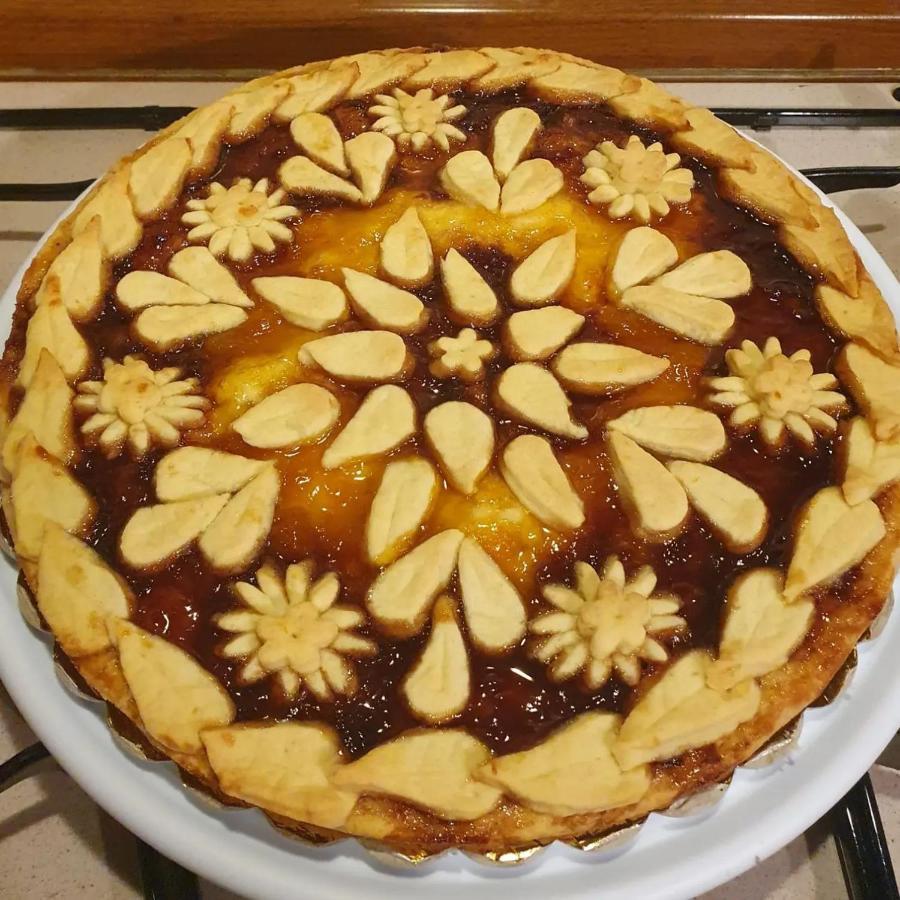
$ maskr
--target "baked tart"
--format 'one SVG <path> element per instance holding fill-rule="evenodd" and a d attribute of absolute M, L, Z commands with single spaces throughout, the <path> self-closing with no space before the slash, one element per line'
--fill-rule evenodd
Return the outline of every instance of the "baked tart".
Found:
<path fill-rule="evenodd" d="M 819 697 L 883 607 L 890 588 L 900 512 L 900 359 L 892 316 L 831 208 L 773 157 L 714 117 L 641 78 L 553 51 L 490 49 L 374 52 L 298 67 L 252 82 L 177 122 L 114 167 L 50 235 L 23 278 L 3 363 L 2 508 L 26 588 L 66 667 L 155 753 L 176 762 L 188 780 L 227 803 L 259 807 L 281 826 L 314 840 L 351 835 L 415 857 L 453 847 L 494 855 L 559 839 L 583 843 L 723 780 Z"/>

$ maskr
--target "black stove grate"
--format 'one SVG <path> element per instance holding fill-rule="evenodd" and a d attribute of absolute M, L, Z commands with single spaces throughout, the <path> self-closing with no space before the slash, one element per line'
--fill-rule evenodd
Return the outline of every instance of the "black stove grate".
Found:
<path fill-rule="evenodd" d="M 870 777 L 867 773 L 829 813 L 830 827 L 836 843 L 850 900 L 900 900 L 889 850 Z M 87 130 L 128 129 L 157 131 L 192 111 L 192 107 L 146 106 L 136 107 L 20 109 L 0 110 L 0 128 L 22 130 Z M 900 109 L 788 109 L 722 108 L 712 111 L 734 126 L 764 131 L 773 127 L 900 127 Z M 196 876 L 137 838 L 143 892 L 147 900 L 199 900 L 199 889 Z M 827 194 L 851 189 L 891 187 L 900 183 L 900 166 L 822 168 L 806 170 L 802 173 Z M 90 179 L 83 181 L 35 184 L 0 184 L 0 201 L 29 202 L 74 200 L 94 182 Z M 50 756 L 39 742 L 0 764 L 0 793 L 29 776 Z"/>

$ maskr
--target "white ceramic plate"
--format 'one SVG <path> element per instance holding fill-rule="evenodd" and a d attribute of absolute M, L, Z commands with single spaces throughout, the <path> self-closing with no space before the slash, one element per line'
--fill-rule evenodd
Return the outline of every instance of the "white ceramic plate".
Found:
<path fill-rule="evenodd" d="M 900 672 L 894 647 L 900 646 L 900 611 L 890 616 L 879 638 L 860 644 L 858 667 L 848 686 L 831 705 L 805 711 L 799 740 L 784 761 L 761 769 L 739 769 L 720 803 L 700 813 L 681 818 L 652 814 L 633 842 L 621 849 L 589 854 L 556 843 L 521 866 L 492 869 L 460 853 L 449 853 L 410 872 L 383 866 L 350 839 L 324 848 L 308 848 L 276 832 L 258 811 L 214 809 L 183 788 L 172 764 L 138 762 L 118 746 L 105 723 L 102 704 L 74 699 L 56 677 L 47 639 L 27 627 L 17 608 L 14 567 L 0 563 L 0 675 L 23 715 L 60 764 L 104 809 L 147 842 L 200 875 L 251 898 L 327 898 L 331 900 L 422 900 L 490 899 L 513 889 L 517 900 L 608 897 L 671 900 L 691 897 L 731 879 L 785 845 L 825 812 L 861 777 L 900 727 Z M 876 251 L 845 216 L 838 214 L 866 266 L 900 320 L 900 286 Z M 7 333 L 21 271 L 0 301 L 0 331 Z"/>

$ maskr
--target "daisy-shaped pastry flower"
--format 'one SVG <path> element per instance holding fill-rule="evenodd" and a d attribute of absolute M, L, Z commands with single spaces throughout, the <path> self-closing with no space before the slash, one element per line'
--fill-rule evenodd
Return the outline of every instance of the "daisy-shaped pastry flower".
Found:
<path fill-rule="evenodd" d="M 268 179 L 262 178 L 254 184 L 247 178 L 240 178 L 229 189 L 217 182 L 210 183 L 208 197 L 191 199 L 187 204 L 188 212 L 182 216 L 182 222 L 192 227 L 187 236 L 192 243 L 206 243 L 215 257 L 227 256 L 235 262 L 245 262 L 256 252 L 270 253 L 275 250 L 276 242 L 289 243 L 293 241 L 293 232 L 282 221 L 300 214 L 296 207 L 282 204 L 285 193 L 281 188 L 270 193 Z"/>
<path fill-rule="evenodd" d="M 371 126 L 372 130 L 380 131 L 394 139 L 401 148 L 411 147 L 418 153 L 433 144 L 446 151 L 450 149 L 450 141 L 465 141 L 466 134 L 451 123 L 461 118 L 467 112 L 464 105 L 451 105 L 451 99 L 446 95 L 435 97 L 432 89 L 424 88 L 411 95 L 398 87 L 390 94 L 376 95 L 377 104 L 369 108 L 369 116 L 377 117 Z"/>
<path fill-rule="evenodd" d="M 204 420 L 210 402 L 198 393 L 199 384 L 196 378 L 181 379 L 181 369 L 171 367 L 155 371 L 143 360 L 135 356 L 126 356 L 120 364 L 109 358 L 103 360 L 103 379 L 99 381 L 86 381 L 79 384 L 75 406 L 78 411 L 91 414 L 81 426 L 82 433 L 94 438 L 107 459 L 119 456 L 126 444 L 134 457 L 142 457 L 154 446 L 168 447 L 178 444 L 181 430 L 199 426 Z"/>
<path fill-rule="evenodd" d="M 223 657 L 244 659 L 241 678 L 249 684 L 274 674 L 288 698 L 297 696 L 301 688 L 308 689 L 320 702 L 333 700 L 335 694 L 350 696 L 356 691 L 357 681 L 352 658 L 373 655 L 377 648 L 371 641 L 352 632 L 364 622 L 364 614 L 356 608 L 336 604 L 341 587 L 336 574 L 329 573 L 313 581 L 314 563 L 308 560 L 288 566 L 283 576 L 270 564 L 265 564 L 256 572 L 256 585 L 241 581 L 234 585 L 234 592 L 245 608 L 220 615 L 217 623 L 221 629 L 237 634 L 221 650 Z"/>
<path fill-rule="evenodd" d="M 731 349 L 725 354 L 730 376 L 709 379 L 709 383 L 715 392 L 710 398 L 713 403 L 733 409 L 728 421 L 734 428 L 745 429 L 758 425 L 761 436 L 768 447 L 776 449 L 783 445 L 788 432 L 810 448 L 816 443 L 816 432 L 830 434 L 836 430 L 837 422 L 831 413 L 839 413 L 847 408 L 846 398 L 835 389 L 839 383 L 831 373 L 814 373 L 809 350 L 801 349 L 789 356 L 783 353 L 779 340 L 774 336 L 767 339 L 762 350 L 750 340 L 743 341 L 740 348 Z"/>
<path fill-rule="evenodd" d="M 669 595 L 653 594 L 657 578 L 650 566 L 643 566 L 628 580 L 621 561 L 613 555 L 607 559 L 600 574 L 587 563 L 577 562 L 574 568 L 575 588 L 559 584 L 546 584 L 542 591 L 544 598 L 556 608 L 531 620 L 528 628 L 536 638 L 533 648 L 534 657 L 550 666 L 550 676 L 561 682 L 580 674 L 587 686 L 594 691 L 603 685 L 614 670 L 626 684 L 636 685 L 641 676 L 641 660 L 664 662 L 668 657 L 667 650 L 656 637 L 686 629 L 686 621 L 676 614 L 680 605 L 679 599 Z"/>
<path fill-rule="evenodd" d="M 639 221 L 646 223 L 654 217 L 662 218 L 670 212 L 670 202 L 686 203 L 690 197 L 695 178 L 690 170 L 679 167 L 680 157 L 677 153 L 665 153 L 659 142 L 645 146 L 637 135 L 631 135 L 622 149 L 610 141 L 604 141 L 584 157 L 585 171 L 580 180 L 593 189 L 587 198 L 591 203 L 608 205 L 608 215 L 612 220 L 632 215 Z"/>

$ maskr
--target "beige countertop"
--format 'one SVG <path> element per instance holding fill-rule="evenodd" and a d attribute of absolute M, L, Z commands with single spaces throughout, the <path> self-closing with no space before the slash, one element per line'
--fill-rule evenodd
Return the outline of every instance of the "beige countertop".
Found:
<path fill-rule="evenodd" d="M 134 838 L 93 803 L 68 776 L 50 764 L 45 771 L 0 795 L 0 900 L 17 900 L 24 897 L 105 900 L 131 900 L 142 897 Z M 100 174 L 114 161 L 149 137 L 141 131 L 0 131 L 0 183 L 81 181 Z M 734 881 L 703 896 L 707 900 L 842 900 L 847 897 L 833 841 L 825 823 L 820 822 L 791 844 Z M 0 82 L 0 108 L 75 106 L 196 105 L 215 98 L 228 87 L 223 82 L 40 83 Z M 691 83 L 669 87 L 689 99 L 708 106 L 802 107 L 898 107 L 890 92 L 895 85 L 877 84 Z M 850 165 L 897 165 L 900 161 L 900 129 L 780 128 L 751 134 L 798 168 Z M 848 192 L 834 197 L 900 275 L 900 188 Z M 5 286 L 49 224 L 64 210 L 66 203 L 0 203 L 0 283 Z M 895 865 L 900 872 L 900 772 L 877 764 L 871 772 Z M 36 739 L 0 686 L 0 762 Z M 205 900 L 235 900 L 236 895 L 209 884 L 201 886 Z"/>

